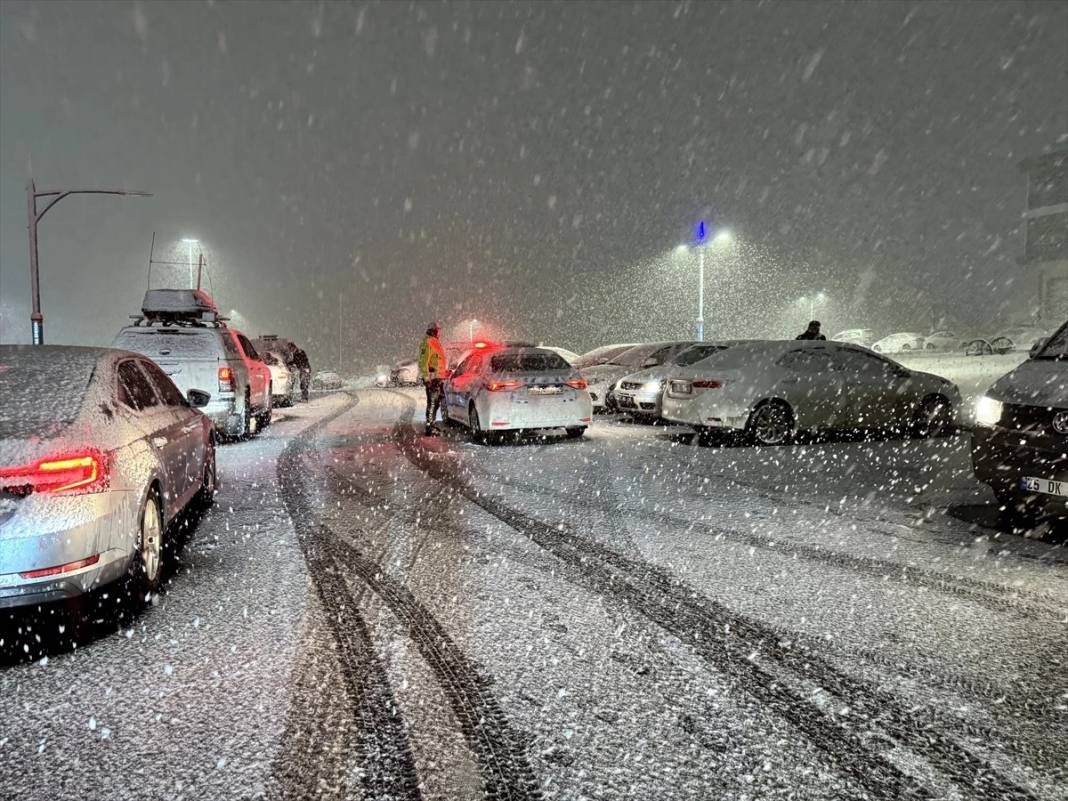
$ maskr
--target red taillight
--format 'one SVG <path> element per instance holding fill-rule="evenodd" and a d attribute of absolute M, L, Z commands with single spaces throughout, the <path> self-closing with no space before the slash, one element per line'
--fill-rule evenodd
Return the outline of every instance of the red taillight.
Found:
<path fill-rule="evenodd" d="M 479 349 L 484 349 L 488 347 L 488 343 L 484 341 L 478 341 L 474 343 L 474 348 Z"/>
<path fill-rule="evenodd" d="M 232 368 L 225 366 L 218 368 L 218 377 L 219 391 L 224 392 L 233 391 L 233 373 Z"/>
<path fill-rule="evenodd" d="M 20 572 L 20 576 L 25 579 L 29 579 L 40 578 L 70 572 L 96 564 L 99 560 L 99 555 L 94 555 L 83 559 L 57 566 L 22 572 Z"/>
<path fill-rule="evenodd" d="M 487 388 L 491 392 L 508 391 L 518 389 L 524 386 L 523 382 L 515 381 L 497 381 L 489 384 Z"/>
<path fill-rule="evenodd" d="M 580 378 L 567 381 L 566 385 L 572 388 L 581 390 L 588 388 L 588 384 L 586 380 Z"/>
<path fill-rule="evenodd" d="M 696 380 L 691 382 L 692 387 L 696 389 L 717 389 L 723 387 L 723 382 L 716 380 Z"/>
<path fill-rule="evenodd" d="M 34 492 L 71 492 L 84 493 L 101 491 L 107 487 L 107 473 L 103 455 L 95 451 L 89 451 L 59 458 L 44 459 L 32 464 L 0 469 L 0 489 L 19 494 L 28 494 Z"/>

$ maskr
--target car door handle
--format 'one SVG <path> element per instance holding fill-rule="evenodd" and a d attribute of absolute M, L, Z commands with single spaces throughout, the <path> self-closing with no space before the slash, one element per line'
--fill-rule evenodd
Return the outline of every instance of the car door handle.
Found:
<path fill-rule="evenodd" d="M 151 438 L 152 443 L 155 447 L 162 448 L 166 446 L 169 441 L 166 437 L 159 436 Z"/>

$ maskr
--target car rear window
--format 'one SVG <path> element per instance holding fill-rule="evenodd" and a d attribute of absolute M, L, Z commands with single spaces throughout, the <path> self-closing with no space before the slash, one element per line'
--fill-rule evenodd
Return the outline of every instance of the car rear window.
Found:
<path fill-rule="evenodd" d="M 1049 338 L 1045 344 L 1035 355 L 1035 359 L 1046 360 L 1068 360 L 1068 324 L 1065 324 L 1062 328 Z"/>
<path fill-rule="evenodd" d="M 570 370 L 570 366 L 560 355 L 550 352 L 508 352 L 494 355 L 491 359 L 491 371 L 497 373 L 517 373 Z"/>
<path fill-rule="evenodd" d="M 69 423 L 76 418 L 81 407 L 97 361 L 97 354 L 31 349 L 0 350 L 0 419 L 4 423 L 32 421 L 39 422 Z"/>
<path fill-rule="evenodd" d="M 219 334 L 211 329 L 176 330 L 170 329 L 135 328 L 122 331 L 114 340 L 113 347 L 136 352 L 153 358 L 168 357 L 175 359 L 206 358 L 216 359 L 220 354 L 221 347 Z"/>

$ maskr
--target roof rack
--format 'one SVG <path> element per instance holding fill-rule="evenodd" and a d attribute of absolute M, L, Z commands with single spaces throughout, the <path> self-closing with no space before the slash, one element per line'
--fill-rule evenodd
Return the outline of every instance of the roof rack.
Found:
<path fill-rule="evenodd" d="M 194 327 L 223 326 L 228 318 L 221 316 L 213 299 L 204 290 L 194 289 L 148 289 L 144 296 L 141 315 L 131 315 L 137 325 L 163 324 Z"/>

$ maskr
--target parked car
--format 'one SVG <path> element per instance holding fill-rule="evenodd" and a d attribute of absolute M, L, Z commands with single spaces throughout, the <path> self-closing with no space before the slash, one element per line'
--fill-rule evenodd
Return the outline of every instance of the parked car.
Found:
<path fill-rule="evenodd" d="M 686 368 L 681 368 L 669 379 L 663 401 L 663 418 L 692 426 L 703 437 L 715 432 L 743 432 L 754 444 L 775 445 L 788 442 L 798 431 L 829 430 L 910 429 L 922 434 L 940 433 L 955 423 L 961 396 L 953 382 L 931 374 L 914 371 L 859 346 L 819 341 L 752 341 L 719 351 Z"/>
<path fill-rule="evenodd" d="M 391 368 L 387 365 L 376 365 L 373 381 L 375 387 L 383 388 L 390 385 Z"/>
<path fill-rule="evenodd" d="M 941 330 L 930 333 L 924 336 L 924 349 L 931 351 L 959 351 L 964 349 L 968 340 L 950 330 Z"/>
<path fill-rule="evenodd" d="M 538 345 L 539 348 L 553 352 L 561 356 L 568 364 L 573 366 L 579 358 L 579 355 L 571 351 L 564 348 L 551 346 Z"/>
<path fill-rule="evenodd" d="M 337 372 L 327 371 L 318 371 L 313 377 L 311 381 L 311 388 L 319 390 L 337 390 L 343 387 L 343 380 Z"/>
<path fill-rule="evenodd" d="M 1037 341 L 1049 335 L 1049 331 L 1035 326 L 1015 326 L 1004 329 L 989 340 L 995 351 L 1005 352 L 1013 350 L 1022 351 L 1029 351 Z"/>
<path fill-rule="evenodd" d="M 212 421 L 197 409 L 210 403 L 210 389 L 190 388 L 185 396 L 154 362 L 138 354 L 114 349 L 56 346 L 0 346 L 0 533 L 0 607 L 20 607 L 74 598 L 95 588 L 128 577 L 144 593 L 159 589 L 170 524 L 184 509 L 211 503 L 217 486 Z"/>
<path fill-rule="evenodd" d="M 639 419 L 650 421 L 660 418 L 663 394 L 667 379 L 677 367 L 686 367 L 702 360 L 713 353 L 737 343 L 731 340 L 722 342 L 698 342 L 678 352 L 657 366 L 648 368 L 625 376 L 617 382 L 613 393 L 615 404 L 618 409 Z"/>
<path fill-rule="evenodd" d="M 830 338 L 830 340 L 849 344 L 853 344 L 866 347 L 870 346 L 877 338 L 873 329 L 862 328 L 842 330 Z"/>
<path fill-rule="evenodd" d="M 262 354 L 264 362 L 270 371 L 272 388 L 272 405 L 278 407 L 289 407 L 300 398 L 300 380 L 299 371 L 295 370 L 287 364 L 282 354 L 274 351 L 267 351 Z"/>
<path fill-rule="evenodd" d="M 420 384 L 420 376 L 417 360 L 402 360 L 394 365 L 391 371 L 389 382 L 392 386 L 413 386 Z"/>
<path fill-rule="evenodd" d="M 474 439 L 481 442 L 493 440 L 503 431 L 563 428 L 570 438 L 582 437 L 591 420 L 592 408 L 585 380 L 558 354 L 540 348 L 507 346 L 474 350 L 459 363 L 445 383 L 445 413 L 447 418 L 468 427 Z"/>
<path fill-rule="evenodd" d="M 1000 379 L 977 401 L 972 439 L 972 461 L 977 478 L 990 486 L 998 500 L 1010 516 L 1032 517 L 1044 512 L 1064 517 L 1068 514 L 1068 325 L 1067 321 L 1026 361 Z"/>
<path fill-rule="evenodd" d="M 923 350 L 926 341 L 922 335 L 910 332 L 900 332 L 889 335 L 878 340 L 871 345 L 871 350 L 880 353 L 890 353 Z"/>
<path fill-rule="evenodd" d="M 605 361 L 591 367 L 580 369 L 581 374 L 588 384 L 590 397 L 595 411 L 615 410 L 615 402 L 612 392 L 617 381 L 627 375 L 636 371 L 659 366 L 672 358 L 678 353 L 695 343 L 691 341 L 672 341 L 641 344 L 623 350 Z"/>
<path fill-rule="evenodd" d="M 608 361 L 617 355 L 637 345 L 639 343 L 622 343 L 603 346 L 596 348 L 581 355 L 573 362 L 573 366 L 580 370 L 602 364 Z"/>
<path fill-rule="evenodd" d="M 245 437 L 268 426 L 272 416 L 271 372 L 246 336 L 221 320 L 210 298 L 199 290 L 162 289 L 147 291 L 142 306 L 142 315 L 135 318 L 135 324 L 120 329 L 111 346 L 142 354 L 160 366 L 182 392 L 207 387 L 214 391 L 208 405 L 203 411 L 213 422 L 219 435 L 230 438 Z"/>

